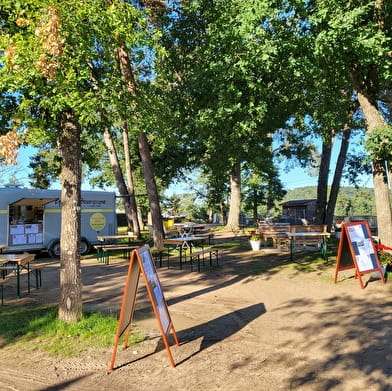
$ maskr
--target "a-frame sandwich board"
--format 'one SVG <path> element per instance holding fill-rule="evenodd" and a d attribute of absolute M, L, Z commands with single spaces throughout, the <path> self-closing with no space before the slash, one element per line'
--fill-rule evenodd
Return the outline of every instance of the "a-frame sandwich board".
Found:
<path fill-rule="evenodd" d="M 361 288 L 364 289 L 364 284 L 362 278 L 363 275 L 368 273 L 379 272 L 381 280 L 384 284 L 385 281 L 381 265 L 378 258 L 377 253 L 372 237 L 369 225 L 367 221 L 357 221 L 343 224 L 338 249 L 334 282 L 336 283 L 339 272 L 344 270 L 355 269 L 355 276 L 358 278 Z"/>
<path fill-rule="evenodd" d="M 148 245 L 144 246 L 132 251 L 128 271 L 119 317 L 113 352 L 109 370 L 113 370 L 119 341 L 122 336 L 125 335 L 124 346 L 124 350 L 127 346 L 130 329 L 135 307 L 136 295 L 141 273 L 142 273 L 150 301 L 164 342 L 171 366 L 176 367 L 170 349 L 170 345 L 168 341 L 168 335 L 171 330 L 174 340 L 178 347 L 179 343 L 169 312 L 152 256 Z"/>

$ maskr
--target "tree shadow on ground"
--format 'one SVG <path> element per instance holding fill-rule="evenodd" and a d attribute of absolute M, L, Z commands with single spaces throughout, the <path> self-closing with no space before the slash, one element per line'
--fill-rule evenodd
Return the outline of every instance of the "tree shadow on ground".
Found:
<path fill-rule="evenodd" d="M 176 332 L 177 337 L 181 346 L 201 338 L 202 340 L 199 350 L 175 364 L 179 366 L 204 350 L 226 339 L 235 334 L 254 320 L 265 313 L 267 312 L 263 303 L 259 303 L 239 309 L 219 317 L 193 327 Z M 166 348 L 161 338 L 157 345 L 154 353 L 150 353 L 144 356 L 121 365 L 121 367 L 128 365 L 136 361 L 138 361 Z"/>
<path fill-rule="evenodd" d="M 391 303 L 380 300 L 361 298 L 357 299 L 350 296 L 335 296 L 322 301 L 322 311 L 312 312 L 316 301 L 311 299 L 293 300 L 277 310 L 286 320 L 283 332 L 300 334 L 301 338 L 294 343 L 288 339 L 282 342 L 274 358 L 276 362 L 287 359 L 285 351 L 292 349 L 298 355 L 295 373 L 288 381 L 287 389 L 298 389 L 310 385 L 316 386 L 318 391 L 326 391 L 342 385 L 343 381 L 352 378 L 359 372 L 366 375 L 373 390 L 392 390 L 391 378 L 392 370 L 392 347 L 390 340 L 392 329 L 392 314 L 390 310 Z M 312 320 L 305 323 L 297 321 L 305 314 L 310 315 Z"/>

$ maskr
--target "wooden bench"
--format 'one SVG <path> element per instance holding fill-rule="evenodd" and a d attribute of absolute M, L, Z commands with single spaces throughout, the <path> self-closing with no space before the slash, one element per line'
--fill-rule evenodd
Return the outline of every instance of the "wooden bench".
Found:
<path fill-rule="evenodd" d="M 35 273 L 36 289 L 39 289 L 42 285 L 42 271 L 44 267 L 43 265 L 36 264 L 34 265 L 30 265 L 29 268 L 30 272 Z"/>
<path fill-rule="evenodd" d="M 139 248 L 139 246 L 123 244 L 108 244 L 106 245 L 94 245 L 95 250 L 96 248 L 97 253 L 96 255 L 98 262 L 102 262 L 105 264 L 109 264 L 110 253 L 113 252 L 118 251 L 122 251 L 124 257 L 129 257 L 131 251 L 135 249 Z"/>
<path fill-rule="evenodd" d="M 29 268 L 29 272 L 35 273 L 36 287 L 36 289 L 39 289 L 42 285 L 42 270 L 44 266 L 36 264 L 37 265 L 31 265 L 30 263 Z M 0 269 L 2 276 L 2 280 L 0 280 L 0 281 L 4 281 L 6 278 L 9 272 L 16 272 L 16 267 L 14 266 L 2 266 Z"/>
<path fill-rule="evenodd" d="M 9 271 L 10 272 L 16 271 L 16 267 L 14 266 L 1 266 L 0 269 L 2 278 L 5 279 Z"/>
<path fill-rule="evenodd" d="M 204 237 L 208 239 L 208 244 L 212 244 L 213 243 L 214 233 L 210 232 L 205 232 L 207 233 L 200 233 L 194 234 L 198 237 Z"/>
<path fill-rule="evenodd" d="M 204 249 L 192 252 L 189 254 L 190 260 L 191 271 L 193 271 L 193 262 L 196 258 L 197 262 L 198 270 L 200 273 L 200 262 L 201 260 L 204 266 L 204 255 L 208 254 L 209 256 L 209 262 L 211 267 L 212 265 L 212 256 L 214 255 L 216 259 L 216 265 L 218 268 L 218 249 L 211 248 L 207 248 L 205 249 Z"/>
<path fill-rule="evenodd" d="M 2 307 L 4 304 L 4 286 L 9 280 L 9 278 L 2 278 L 4 279 L 0 279 L 0 289 L 1 303 Z"/>
<path fill-rule="evenodd" d="M 155 264 L 159 263 L 159 267 L 162 267 L 163 257 L 165 254 L 167 257 L 167 265 L 169 268 L 169 263 L 170 249 L 166 248 L 167 247 L 164 247 L 160 248 L 150 248 L 151 253 L 153 258 L 155 262 Z"/>
<path fill-rule="evenodd" d="M 290 223 L 265 223 L 261 222 L 257 224 L 262 237 L 264 246 L 267 246 L 268 240 L 272 240 L 272 244 L 274 248 L 281 248 L 282 244 L 288 247 L 288 238 L 286 232 L 290 232 Z"/>

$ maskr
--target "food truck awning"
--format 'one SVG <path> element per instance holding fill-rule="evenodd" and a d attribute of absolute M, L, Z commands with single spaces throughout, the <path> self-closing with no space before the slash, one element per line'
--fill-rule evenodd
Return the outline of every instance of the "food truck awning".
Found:
<path fill-rule="evenodd" d="M 29 205 L 36 206 L 42 206 L 44 205 L 55 201 L 59 199 L 57 198 L 22 198 L 17 201 L 10 203 L 10 205 L 19 206 L 25 206 Z"/>

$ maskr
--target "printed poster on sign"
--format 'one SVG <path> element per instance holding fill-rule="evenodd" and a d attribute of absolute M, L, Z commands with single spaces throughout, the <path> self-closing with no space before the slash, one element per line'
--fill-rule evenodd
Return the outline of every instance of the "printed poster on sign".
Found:
<path fill-rule="evenodd" d="M 170 319 L 167 308 L 163 293 L 157 276 L 155 268 L 153 265 L 150 252 L 148 251 L 140 251 L 143 267 L 148 283 L 152 290 L 152 295 L 156 305 L 164 332 L 167 333 L 169 329 L 170 325 Z"/>
<path fill-rule="evenodd" d="M 355 256 L 359 271 L 363 271 L 375 269 L 378 267 L 376 256 L 374 252 L 374 248 L 372 240 L 364 230 L 362 225 L 353 225 L 347 227 L 351 243 L 354 250 Z"/>

